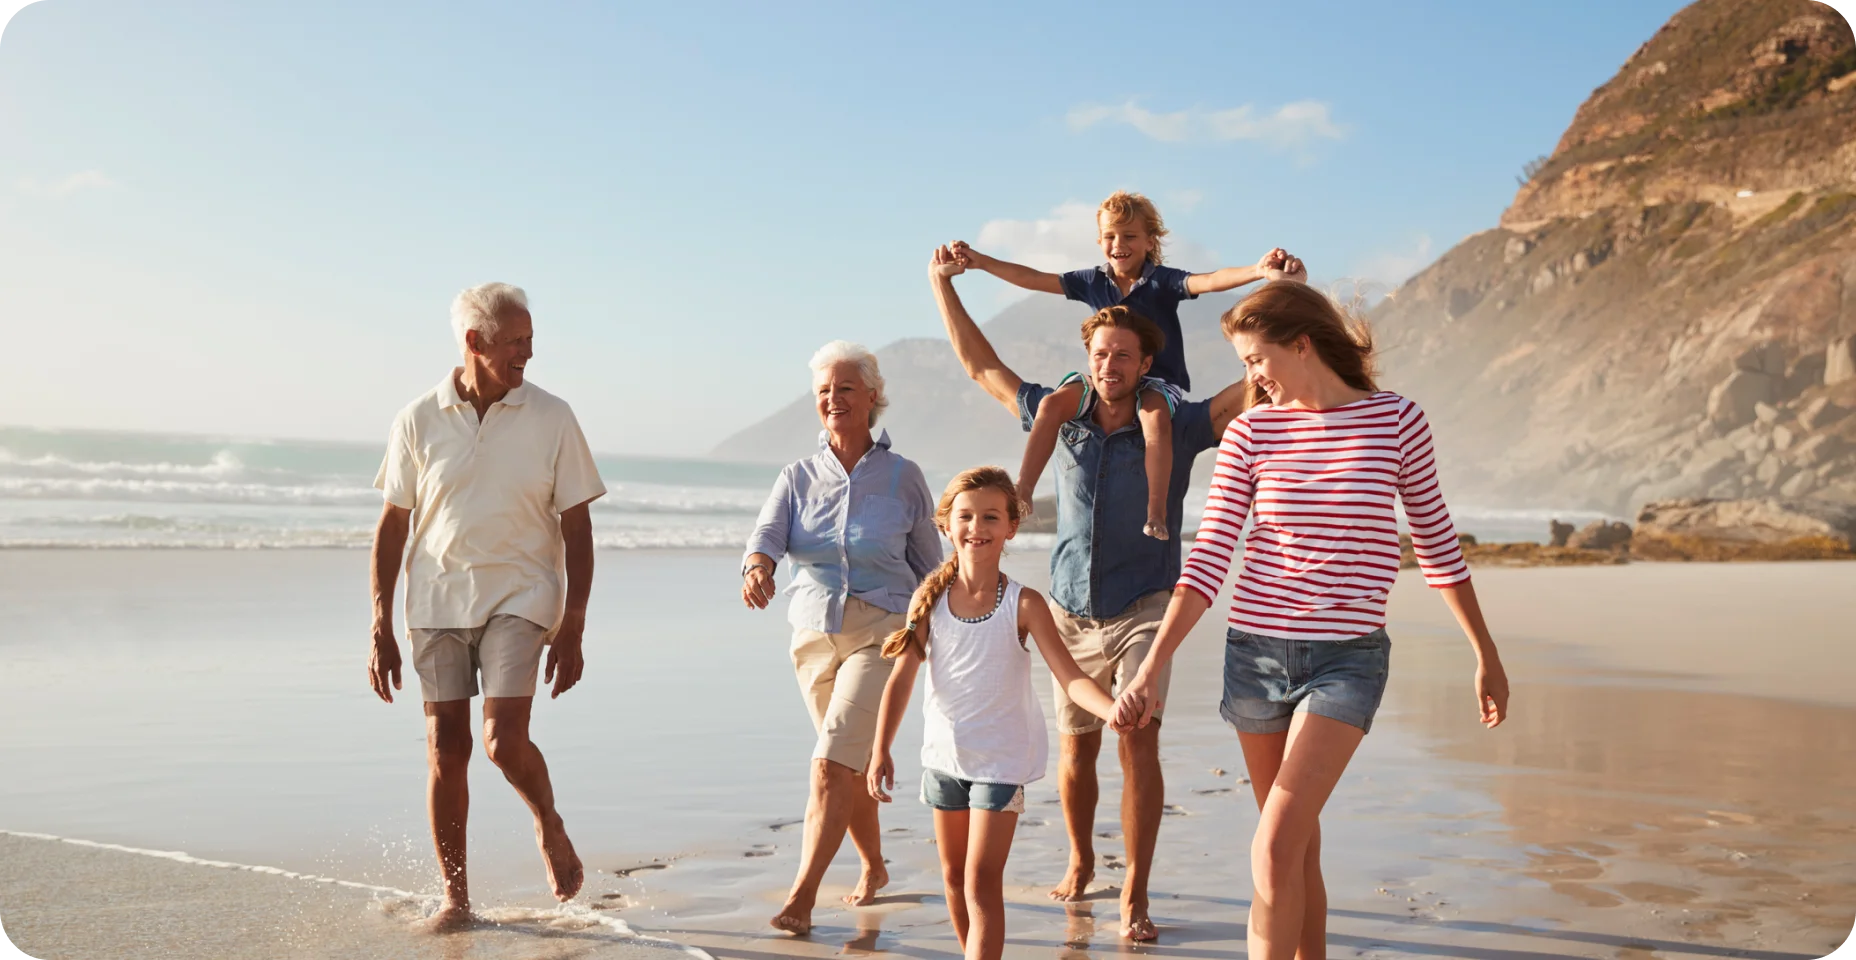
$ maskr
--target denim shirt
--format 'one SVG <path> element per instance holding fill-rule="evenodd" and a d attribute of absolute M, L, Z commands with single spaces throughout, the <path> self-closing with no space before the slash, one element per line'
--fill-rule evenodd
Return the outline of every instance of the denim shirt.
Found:
<path fill-rule="evenodd" d="M 841 633 L 846 597 L 852 596 L 893 613 L 905 613 L 919 580 L 943 561 L 941 539 L 933 521 L 935 505 L 918 465 L 890 451 L 890 438 L 885 430 L 847 476 L 821 430 L 819 453 L 784 467 L 748 541 L 746 554 L 763 553 L 778 561 L 785 555 L 792 559 L 793 577 L 785 592 L 791 596 L 788 618 L 792 626 L 827 633 Z"/>
<path fill-rule="evenodd" d="M 1161 541 L 1145 535 L 1147 492 L 1144 439 L 1137 419 L 1109 434 L 1089 416 L 1063 423 L 1055 453 L 1057 496 L 1057 534 L 1051 558 L 1052 598 L 1072 616 L 1107 620 L 1120 614 L 1145 595 L 1175 587 L 1181 571 L 1181 526 L 1183 503 L 1195 455 L 1216 445 L 1208 400 L 1182 403 L 1173 416 L 1173 463 L 1167 500 L 1169 540 Z M 1023 428 L 1029 432 L 1039 403 L 1053 389 L 1025 381 L 1017 394 Z"/>
<path fill-rule="evenodd" d="M 1094 311 L 1121 304 L 1156 324 L 1164 335 L 1165 341 L 1147 373 L 1189 392 L 1191 386 L 1184 357 L 1182 328 L 1177 309 L 1181 301 L 1197 297 L 1186 289 L 1190 272 L 1149 262 L 1124 299 L 1107 264 L 1060 274 L 1060 284 L 1067 299 L 1084 302 Z"/>

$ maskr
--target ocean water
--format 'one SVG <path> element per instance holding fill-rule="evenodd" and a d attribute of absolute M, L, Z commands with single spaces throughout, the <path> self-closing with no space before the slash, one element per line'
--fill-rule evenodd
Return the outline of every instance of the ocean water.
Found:
<path fill-rule="evenodd" d="M 372 485 L 384 448 L 374 444 L 242 439 L 160 434 L 0 427 L 0 547 L 312 548 L 368 546 L 382 500 Z M 745 541 L 779 466 L 601 455 L 597 462 L 610 492 L 592 505 L 596 545 L 607 549 L 737 547 Z"/>
<path fill-rule="evenodd" d="M 368 547 L 382 501 L 372 482 L 384 450 L 376 444 L 225 438 L 190 435 L 0 427 L 0 549 L 45 547 L 247 549 Z M 610 492 L 591 507 L 596 545 L 604 549 L 737 548 L 744 542 L 780 465 L 604 455 L 596 459 Z M 1544 540 L 1551 517 L 1581 524 L 1599 516 L 1588 511 L 1454 505 L 1458 528 L 1485 540 Z M 1196 488 L 1186 498 L 1186 530 L 1194 530 L 1206 495 Z M 1025 548 L 1049 548 L 1051 537 L 1025 533 L 1019 543 Z M 929 487 L 937 490 L 952 474 L 928 470 Z"/>

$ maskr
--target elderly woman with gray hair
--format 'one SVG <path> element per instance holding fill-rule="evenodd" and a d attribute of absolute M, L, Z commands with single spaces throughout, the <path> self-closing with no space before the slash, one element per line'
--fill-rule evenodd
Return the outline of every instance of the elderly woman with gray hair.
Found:
<path fill-rule="evenodd" d="M 862 880 L 844 902 L 867 905 L 889 880 L 881 853 L 877 803 L 862 786 L 889 666 L 880 653 L 883 637 L 904 625 L 904 615 L 919 580 L 942 561 L 941 542 L 933 521 L 935 505 L 919 466 L 891 451 L 887 431 L 873 438 L 872 430 L 887 402 L 876 358 L 860 345 L 836 340 L 820 349 L 811 360 L 816 408 L 822 427 L 817 454 L 784 467 L 749 539 L 743 567 L 742 598 L 748 606 L 765 609 L 773 597 L 775 565 L 783 555 L 792 559 L 789 620 L 793 627 L 792 660 L 818 736 L 813 756 L 800 870 L 786 902 L 770 924 L 793 934 L 808 933 L 819 885 L 848 828 L 863 864 Z"/>

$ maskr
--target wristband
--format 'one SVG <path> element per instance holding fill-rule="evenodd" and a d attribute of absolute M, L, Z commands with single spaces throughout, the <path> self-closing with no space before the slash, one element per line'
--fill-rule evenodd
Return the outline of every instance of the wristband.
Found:
<path fill-rule="evenodd" d="M 744 564 L 741 570 L 741 575 L 745 580 L 749 571 L 755 569 L 760 569 L 765 571 L 771 578 L 775 573 L 774 568 L 764 563 L 758 562 Z"/>

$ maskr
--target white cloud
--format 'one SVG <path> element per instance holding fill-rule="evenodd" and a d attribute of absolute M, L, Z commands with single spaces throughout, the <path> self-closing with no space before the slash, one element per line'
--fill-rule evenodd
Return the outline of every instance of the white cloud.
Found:
<path fill-rule="evenodd" d="M 1341 140 L 1346 131 L 1333 121 L 1328 104 L 1310 100 L 1291 102 L 1262 115 L 1250 104 L 1219 110 L 1208 110 L 1198 107 L 1167 113 L 1152 112 L 1132 99 L 1118 105 L 1080 105 L 1070 110 L 1066 120 L 1073 131 L 1082 131 L 1102 123 L 1124 123 L 1155 140 L 1166 142 L 1218 141 L 1253 141 L 1279 148 L 1302 148 L 1317 140 Z"/>
<path fill-rule="evenodd" d="M 1403 249 L 1385 250 L 1368 255 L 1356 263 L 1352 274 L 1361 284 L 1378 284 L 1393 290 L 1433 261 L 1432 241 L 1428 234 L 1420 233 L 1413 238 L 1411 245 Z"/>
<path fill-rule="evenodd" d="M 69 175 L 61 179 L 49 182 L 41 182 L 33 178 L 22 178 L 16 183 L 20 192 L 30 195 L 62 198 L 85 190 L 114 188 L 120 185 L 101 171 L 88 170 Z"/>

